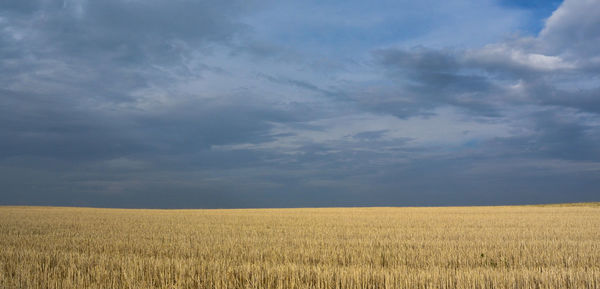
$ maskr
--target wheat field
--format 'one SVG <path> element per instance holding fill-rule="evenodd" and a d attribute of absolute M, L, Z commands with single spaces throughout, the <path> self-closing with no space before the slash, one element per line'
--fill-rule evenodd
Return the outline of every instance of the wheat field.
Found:
<path fill-rule="evenodd" d="M 207 210 L 144 210 L 38 207 L 0 207 L 0 288 L 298 288 L 600 288 L 600 205 L 591 203 L 575 206 L 454 207 L 432 208 L 330 208 Z"/>

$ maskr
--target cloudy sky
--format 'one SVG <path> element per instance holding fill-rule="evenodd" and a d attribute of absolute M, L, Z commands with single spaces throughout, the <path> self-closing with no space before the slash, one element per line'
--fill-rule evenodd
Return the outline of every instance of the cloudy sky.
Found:
<path fill-rule="evenodd" d="M 58 205 L 174 208 L 457 205 L 600 201 L 600 0 L 470 0 L 378 1 L 170 0 L 4 0 L 0 2 L 0 205 Z"/>

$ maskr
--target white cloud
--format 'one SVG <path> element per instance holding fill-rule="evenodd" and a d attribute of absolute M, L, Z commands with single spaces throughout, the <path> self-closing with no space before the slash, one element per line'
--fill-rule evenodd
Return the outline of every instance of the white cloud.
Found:
<path fill-rule="evenodd" d="M 596 0 L 565 0 L 546 22 L 544 29 L 540 33 L 540 40 L 544 42 L 544 48 L 551 53 L 568 55 L 570 58 L 582 60 L 592 56 L 599 56 L 600 38 L 600 3 Z"/>
<path fill-rule="evenodd" d="M 466 54 L 466 60 L 476 62 L 479 64 L 501 66 L 514 66 L 529 69 L 544 71 L 550 71 L 564 69 L 572 69 L 577 66 L 564 60 L 559 56 L 544 55 L 539 53 L 531 52 L 526 51 L 519 47 L 513 47 L 507 44 L 494 44 L 492 45 L 488 45 L 481 49 L 468 51 Z"/>

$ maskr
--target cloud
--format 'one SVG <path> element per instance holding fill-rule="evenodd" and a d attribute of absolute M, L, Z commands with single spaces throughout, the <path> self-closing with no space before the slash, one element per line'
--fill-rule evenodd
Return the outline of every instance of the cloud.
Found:
<path fill-rule="evenodd" d="M 576 68 L 576 64 L 567 62 L 559 56 L 545 55 L 539 53 L 523 51 L 517 47 L 512 47 L 508 44 L 501 44 L 497 45 L 489 45 L 481 49 L 469 51 L 465 57 L 467 61 L 476 68 L 482 68 L 496 72 L 501 72 L 505 70 L 515 73 L 520 73 L 522 75 L 527 72 L 550 72 L 562 70 L 567 70 Z"/>
<path fill-rule="evenodd" d="M 592 1 L 565 0 L 547 20 L 540 31 L 513 34 L 533 20 L 524 11 L 533 7 L 492 1 L 474 1 L 409 3 L 381 1 L 367 7 L 357 1 L 295 4 L 267 1 L 14 1 L 0 2 L 0 164 L 1 202 L 8 204 L 57 204 L 136 207 L 252 207 L 277 206 L 479 204 L 548 201 L 593 200 L 598 186 L 600 107 L 598 96 L 598 5 Z M 464 9 L 477 3 L 481 9 L 476 14 Z"/>
<path fill-rule="evenodd" d="M 491 115 L 508 106 L 523 102 L 541 105 L 559 104 L 573 108 L 590 111 L 595 105 L 592 95 L 598 88 L 596 75 L 590 71 L 596 60 L 587 58 L 597 52 L 596 45 L 599 41 L 594 37 L 598 25 L 593 25 L 598 17 L 598 6 L 592 1 L 572 1 L 564 2 L 546 22 L 546 25 L 537 37 L 518 37 L 499 43 L 485 45 L 484 47 L 461 50 L 449 50 L 429 49 L 421 47 L 411 48 L 389 48 L 376 51 L 375 58 L 395 81 L 404 81 L 399 89 L 403 92 L 399 99 L 409 98 L 413 106 L 431 109 L 436 106 L 451 105 L 465 108 L 474 114 Z"/>
<path fill-rule="evenodd" d="M 591 61 L 594 65 L 598 64 L 599 51 L 597 45 L 600 41 L 600 20 L 598 17 L 600 14 L 600 8 L 596 2 L 592 0 L 568 0 L 563 2 L 547 21 L 545 27 L 540 33 L 539 38 L 545 43 L 544 47 L 549 53 L 565 55 L 567 57 L 578 60 L 582 60 L 585 58 L 592 58 Z"/>

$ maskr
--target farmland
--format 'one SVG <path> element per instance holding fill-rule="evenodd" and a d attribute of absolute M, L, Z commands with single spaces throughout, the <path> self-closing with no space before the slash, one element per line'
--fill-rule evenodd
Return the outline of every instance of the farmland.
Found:
<path fill-rule="evenodd" d="M 364 288 L 600 288 L 600 205 L 593 203 L 574 206 L 441 207 L 437 208 L 324 208 L 205 210 L 143 210 L 43 207 L 0 207 L 0 288 Z"/>

